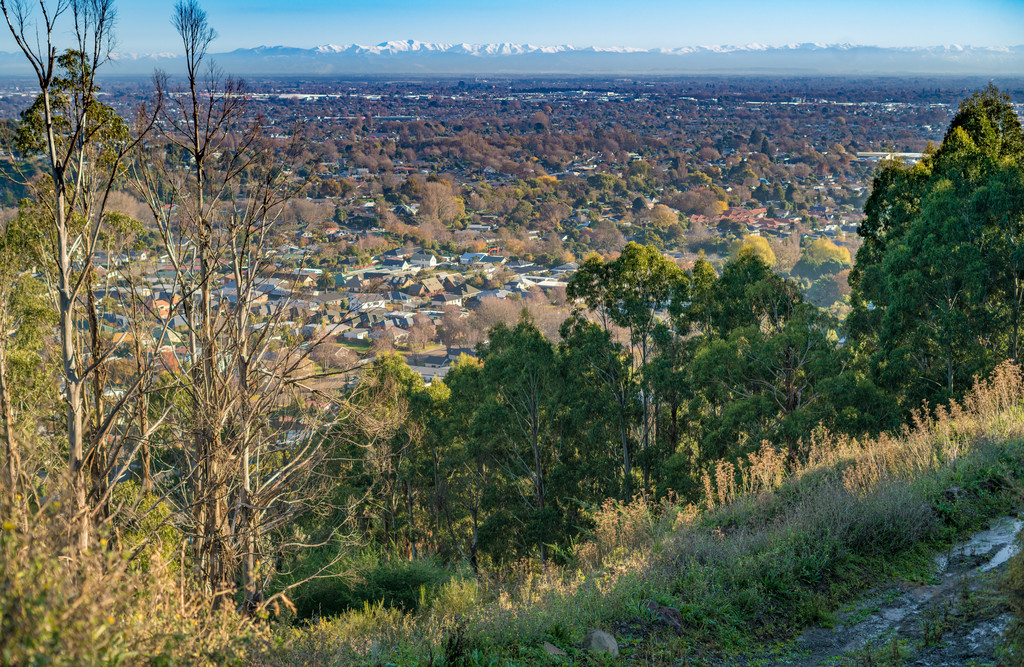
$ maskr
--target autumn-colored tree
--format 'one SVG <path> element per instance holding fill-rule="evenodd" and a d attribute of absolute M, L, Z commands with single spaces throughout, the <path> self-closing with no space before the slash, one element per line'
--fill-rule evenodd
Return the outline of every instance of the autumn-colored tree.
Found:
<path fill-rule="evenodd" d="M 649 220 L 654 227 L 662 230 L 666 229 L 672 225 L 679 223 L 679 215 L 667 206 L 663 204 L 656 204 L 651 210 L 648 215 Z"/>
<path fill-rule="evenodd" d="M 776 257 L 767 239 L 763 237 L 755 235 L 747 235 L 740 240 L 734 241 L 730 246 L 730 257 L 734 260 L 748 256 L 754 256 L 759 258 L 763 261 L 770 267 L 776 265 Z"/>
<path fill-rule="evenodd" d="M 420 201 L 420 209 L 417 215 L 426 222 L 438 222 L 442 224 L 448 224 L 462 218 L 465 214 L 465 207 L 461 198 L 456 196 L 450 184 L 440 181 L 429 181 L 423 185 L 423 191 Z"/>

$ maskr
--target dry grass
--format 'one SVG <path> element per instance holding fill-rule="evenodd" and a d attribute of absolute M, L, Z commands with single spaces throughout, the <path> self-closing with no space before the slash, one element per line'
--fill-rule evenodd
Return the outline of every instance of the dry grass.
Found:
<path fill-rule="evenodd" d="M 0 531 L 0 665 L 193 664 L 243 664 L 265 638 L 249 621 L 231 611 L 212 612 L 210 597 L 199 593 L 180 566 L 171 567 L 156 543 L 148 550 L 144 561 L 127 562 L 126 556 L 103 539 L 89 552 L 73 555 L 67 549 L 67 529 L 60 502 L 51 502 L 24 516 L 4 521 Z"/>
<path fill-rule="evenodd" d="M 1010 440 L 1024 436 L 1024 382 L 1019 368 L 1008 362 L 997 367 L 988 380 L 976 380 L 973 388 L 962 401 L 938 407 L 931 416 L 925 406 L 914 412 L 911 424 L 904 427 L 898 436 L 885 435 L 863 441 L 830 433 L 823 429 L 815 431 L 801 447 L 801 456 L 797 462 L 788 461 L 782 451 L 765 440 L 759 451 L 749 454 L 734 466 L 729 461 L 719 461 L 714 468 L 714 475 L 704 474 L 704 506 L 709 509 L 735 501 L 738 493 L 751 495 L 773 490 L 792 478 L 832 468 L 842 470 L 844 486 L 851 494 L 861 496 L 891 480 L 910 479 L 954 462 L 976 447 L 989 441 Z"/>

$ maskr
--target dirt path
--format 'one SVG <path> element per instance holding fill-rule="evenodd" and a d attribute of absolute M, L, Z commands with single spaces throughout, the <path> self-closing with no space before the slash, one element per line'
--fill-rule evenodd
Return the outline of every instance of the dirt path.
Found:
<path fill-rule="evenodd" d="M 789 657 L 776 659 L 776 664 L 807 666 L 828 665 L 916 665 L 931 667 L 996 664 L 1000 636 L 1010 618 L 997 585 L 999 578 L 1016 549 L 1015 535 L 1024 527 L 1024 522 L 1012 517 L 1004 517 L 991 523 L 990 527 L 936 559 L 936 575 L 931 583 L 924 585 L 900 584 L 878 591 L 839 613 L 836 627 L 807 629 L 797 640 Z"/>

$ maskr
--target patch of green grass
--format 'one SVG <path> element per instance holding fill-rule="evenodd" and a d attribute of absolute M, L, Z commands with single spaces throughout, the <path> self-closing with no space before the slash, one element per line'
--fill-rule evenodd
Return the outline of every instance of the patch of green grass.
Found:
<path fill-rule="evenodd" d="M 847 625 L 858 625 L 880 611 L 881 607 L 875 599 L 870 602 L 858 605 L 846 616 L 845 621 Z"/>
<path fill-rule="evenodd" d="M 955 620 L 952 613 L 951 604 L 948 600 L 943 600 L 924 611 L 921 616 L 921 633 L 924 646 L 934 646 L 940 644 L 944 635 L 953 628 Z"/>
<path fill-rule="evenodd" d="M 834 664 L 844 667 L 902 667 L 913 654 L 913 648 L 907 640 L 894 637 L 886 637 L 875 641 L 861 649 L 850 653 L 837 659 Z"/>

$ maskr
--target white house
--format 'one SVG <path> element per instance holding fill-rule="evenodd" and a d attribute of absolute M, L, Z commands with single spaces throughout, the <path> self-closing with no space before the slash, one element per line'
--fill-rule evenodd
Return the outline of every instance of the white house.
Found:
<path fill-rule="evenodd" d="M 349 310 L 368 310 L 378 308 L 384 308 L 386 304 L 386 299 L 380 294 L 357 293 L 349 296 Z"/>
<path fill-rule="evenodd" d="M 356 328 L 344 332 L 341 334 L 343 339 L 350 340 L 367 340 L 369 337 L 369 331 L 364 328 Z"/>
<path fill-rule="evenodd" d="M 437 261 L 435 256 L 424 253 L 418 253 L 411 256 L 409 261 L 411 265 L 420 268 L 432 268 L 436 266 Z"/>

